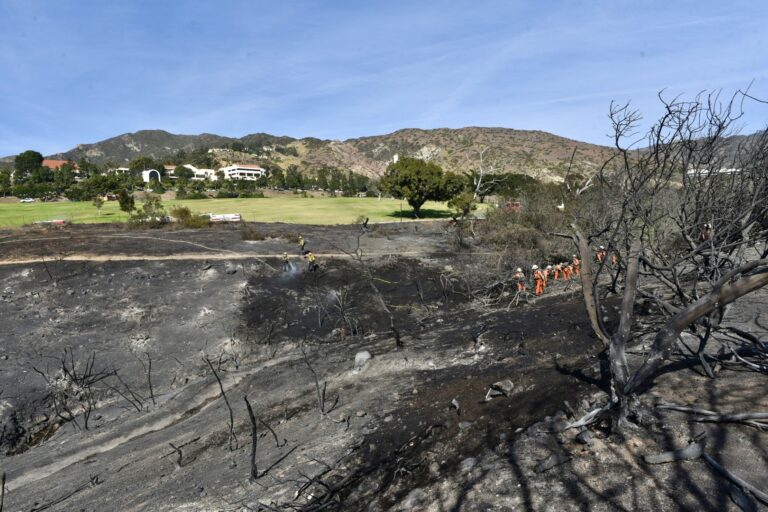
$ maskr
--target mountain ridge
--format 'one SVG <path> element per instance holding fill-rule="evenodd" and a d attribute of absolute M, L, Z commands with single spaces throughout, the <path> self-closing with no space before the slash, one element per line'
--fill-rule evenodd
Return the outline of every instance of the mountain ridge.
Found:
<path fill-rule="evenodd" d="M 311 173 L 322 167 L 338 167 L 371 177 L 380 177 L 395 156 L 421 158 L 434 161 L 449 171 L 463 171 L 479 166 L 479 154 L 484 151 L 485 165 L 498 171 L 515 172 L 550 181 L 559 181 L 564 176 L 574 151 L 573 169 L 584 174 L 589 174 L 598 168 L 613 152 L 612 148 L 579 141 L 538 130 L 520 130 L 511 128 L 470 126 L 462 128 L 438 128 L 434 129 L 404 128 L 387 134 L 366 136 L 341 140 L 330 140 L 311 137 L 297 138 L 256 132 L 240 137 L 230 137 L 209 133 L 194 135 L 172 133 L 157 129 L 124 133 L 95 143 L 81 144 L 67 151 L 48 155 L 47 158 L 78 160 L 84 157 L 95 163 L 124 165 L 134 158 L 144 155 L 158 160 L 167 158 L 182 150 L 188 153 L 201 148 L 218 148 L 214 155 L 217 164 L 236 163 L 271 164 L 285 169 L 290 165 L 297 165 L 301 171 Z M 250 151 L 232 150 L 234 142 L 237 149 L 246 148 Z"/>

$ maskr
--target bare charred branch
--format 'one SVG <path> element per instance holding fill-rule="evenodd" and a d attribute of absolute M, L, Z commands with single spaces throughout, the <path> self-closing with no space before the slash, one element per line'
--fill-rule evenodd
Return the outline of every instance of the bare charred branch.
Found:
<path fill-rule="evenodd" d="M 206 356 L 204 360 L 207 364 L 215 377 L 220 389 L 222 398 L 223 398 L 229 413 L 229 447 L 230 451 L 236 450 L 238 446 L 238 442 L 234 427 L 234 416 L 233 411 L 229 402 L 222 382 L 217 372 L 209 358 Z"/>

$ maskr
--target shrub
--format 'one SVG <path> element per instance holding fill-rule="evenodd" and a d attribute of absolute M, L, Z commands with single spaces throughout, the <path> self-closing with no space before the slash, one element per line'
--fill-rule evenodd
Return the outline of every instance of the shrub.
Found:
<path fill-rule="evenodd" d="M 168 222 L 167 216 L 159 196 L 148 193 L 143 202 L 142 207 L 134 211 L 129 218 L 129 226 L 134 227 L 142 227 L 157 228 L 162 226 Z"/>
<path fill-rule="evenodd" d="M 264 198 L 264 195 L 262 191 L 248 191 L 246 192 L 240 192 L 239 195 L 240 198 Z"/>
<path fill-rule="evenodd" d="M 210 227 L 211 221 L 209 216 L 193 213 L 188 207 L 178 206 L 171 209 L 171 214 L 177 221 L 183 227 L 196 229 Z"/>
<path fill-rule="evenodd" d="M 252 226 L 244 225 L 241 230 L 241 240 L 245 240 L 258 241 L 265 240 L 267 237 L 262 233 L 257 230 Z"/>

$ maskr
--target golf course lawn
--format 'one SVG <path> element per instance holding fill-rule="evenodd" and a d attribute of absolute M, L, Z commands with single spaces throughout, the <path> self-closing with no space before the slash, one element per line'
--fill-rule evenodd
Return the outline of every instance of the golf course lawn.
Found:
<path fill-rule="evenodd" d="M 321 225 L 354 223 L 359 217 L 368 217 L 373 222 L 384 222 L 410 219 L 410 209 L 406 202 L 394 199 L 358 198 L 296 197 L 284 196 L 263 198 L 239 199 L 170 200 L 163 202 L 167 213 L 176 205 L 183 205 L 198 213 L 239 213 L 245 221 L 298 223 Z M 73 223 L 98 223 L 119 222 L 127 220 L 127 215 L 119 209 L 118 203 L 114 201 L 104 203 L 100 214 L 91 202 L 64 202 L 0 203 L 0 227 L 15 227 L 46 220 L 63 219 Z M 449 218 L 449 211 L 445 203 L 427 202 L 422 209 L 422 218 Z"/>

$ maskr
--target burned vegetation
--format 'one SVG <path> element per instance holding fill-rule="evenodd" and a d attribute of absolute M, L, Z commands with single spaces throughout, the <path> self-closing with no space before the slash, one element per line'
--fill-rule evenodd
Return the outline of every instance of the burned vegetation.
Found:
<path fill-rule="evenodd" d="M 26 252 L 33 260 L 0 266 L 1 314 L 11 325 L 2 335 L 2 510 L 103 510 L 115 507 L 138 510 L 579 510 L 648 509 L 753 510 L 766 501 L 766 398 L 768 299 L 762 287 L 768 282 L 768 135 L 731 138 L 739 102 L 703 97 L 664 102 L 666 113 L 637 148 L 623 144 L 638 122 L 637 114 L 622 106 L 611 109 L 616 135 L 615 157 L 588 179 L 566 179 L 568 190 L 519 198 L 527 209 L 495 212 L 483 220 L 300 228 L 319 265 L 313 272 L 294 244 L 296 226 L 249 226 L 258 238 L 229 228 L 153 233 L 142 239 L 91 227 L 43 235 L 10 233 L 3 241 L 15 258 Z M 531 265 L 577 268 L 578 272 L 548 275 L 545 294 L 534 296 Z M 34 255 L 60 253 L 37 262 Z"/>

